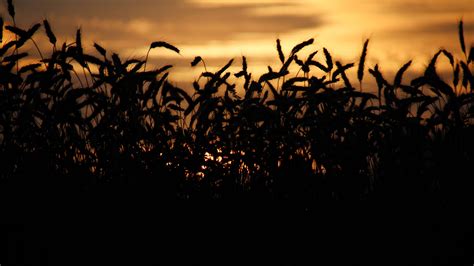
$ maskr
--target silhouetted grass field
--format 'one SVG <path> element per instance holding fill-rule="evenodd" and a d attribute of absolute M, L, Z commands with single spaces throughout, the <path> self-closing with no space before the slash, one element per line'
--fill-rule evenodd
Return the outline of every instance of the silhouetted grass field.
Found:
<path fill-rule="evenodd" d="M 410 68 L 411 61 L 402 66 L 393 80 L 388 80 L 377 66 L 365 65 L 369 40 L 363 45 L 360 60 L 353 63 L 335 62 L 327 49 L 315 51 L 303 59 L 300 55 L 302 49 L 309 50 L 313 39 L 298 44 L 290 51 L 283 51 L 278 39 L 275 53 L 281 63 L 268 67 L 267 73 L 257 77 L 248 72 L 246 58 L 231 60 L 217 72 L 206 71 L 205 59 L 197 56 L 191 65 L 204 71 L 192 85 L 192 91 L 179 88 L 168 79 L 172 74 L 172 66 L 164 64 L 157 68 L 147 65 L 147 57 L 126 60 L 96 43 L 92 46 L 81 41 L 81 30 L 77 31 L 75 41 L 59 44 L 47 20 L 28 28 L 17 26 L 13 4 L 9 1 L 9 19 L 0 18 L 0 189 L 6 205 L 22 204 L 36 210 L 65 201 L 92 201 L 99 216 L 103 202 L 114 201 L 115 206 L 126 206 L 128 201 L 148 206 L 176 199 L 222 199 L 232 201 L 233 208 L 259 208 L 257 202 L 277 202 L 289 211 L 295 209 L 315 215 L 324 206 L 351 205 L 364 202 L 379 210 L 396 206 L 416 213 L 431 208 L 464 208 L 462 214 L 472 211 L 473 190 L 474 138 L 473 47 L 466 47 L 462 22 L 459 23 L 459 40 L 445 40 L 459 42 L 463 56 L 456 58 L 447 50 L 437 51 L 421 76 L 408 80 L 403 76 Z M 440 77 L 436 69 L 440 57 L 446 57 L 453 70 L 448 77 Z M 179 48 L 158 40 L 150 45 L 150 53 L 165 49 L 179 53 Z M 34 40 L 40 34 L 46 34 L 52 48 L 40 51 Z M 470 220 L 453 218 L 472 231 Z M 242 64 L 239 73 L 228 72 L 229 66 Z M 373 87 L 362 86 L 362 80 L 373 79 Z M 316 53 L 323 53 L 325 61 L 314 60 Z M 465 247 L 472 248 L 471 234 Z M 472 257 L 455 253 L 464 259 Z"/>

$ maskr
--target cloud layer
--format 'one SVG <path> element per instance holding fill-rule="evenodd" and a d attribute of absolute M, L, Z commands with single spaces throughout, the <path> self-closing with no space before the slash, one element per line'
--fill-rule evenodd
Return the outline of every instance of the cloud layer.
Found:
<path fill-rule="evenodd" d="M 141 38 L 147 41 L 159 37 L 171 40 L 178 44 L 192 44 L 233 39 L 236 35 L 251 34 L 262 36 L 280 34 L 300 29 L 317 27 L 321 22 L 317 17 L 285 14 L 268 16 L 251 11 L 256 9 L 275 8 L 291 8 L 292 4 L 278 3 L 260 3 L 219 5 L 209 4 L 205 5 L 184 0 L 137 0 L 133 1 L 121 0 L 84 0 L 80 1 L 66 0 L 24 0 L 17 3 L 18 12 L 24 22 L 32 23 L 44 17 L 50 18 L 56 27 L 57 32 L 63 35 L 70 34 L 75 27 L 80 26 L 90 34 L 94 34 L 104 40 L 119 41 L 124 39 L 131 41 Z"/>
<path fill-rule="evenodd" d="M 321 1 L 317 0 L 229 0 L 225 1 L 215 0 L 15 0 L 19 24 L 26 27 L 45 18 L 49 18 L 54 30 L 61 40 L 73 40 L 76 28 L 81 27 L 84 33 L 84 43 L 90 45 L 96 41 L 125 57 L 142 56 L 151 42 L 161 40 L 169 42 L 179 47 L 183 52 L 183 57 L 154 51 L 151 57 L 154 62 L 174 62 L 183 73 L 194 56 L 199 55 L 208 58 L 209 66 L 221 66 L 230 58 L 248 55 L 250 62 L 258 62 L 258 67 L 265 69 L 264 64 L 277 63 L 274 48 L 276 38 L 281 38 L 286 52 L 297 43 L 312 37 L 316 38 L 316 49 L 326 46 L 339 58 L 345 61 L 357 60 L 364 38 L 370 38 L 368 64 L 379 63 L 389 71 L 394 71 L 408 60 L 415 59 L 414 66 L 423 67 L 428 57 L 441 47 L 460 52 L 457 40 L 457 20 L 464 18 L 466 41 L 468 45 L 474 42 L 474 7 L 471 0 L 362 0 L 358 1 L 348 0 Z M 5 17 L 7 11 L 2 0 L 0 11 Z"/>

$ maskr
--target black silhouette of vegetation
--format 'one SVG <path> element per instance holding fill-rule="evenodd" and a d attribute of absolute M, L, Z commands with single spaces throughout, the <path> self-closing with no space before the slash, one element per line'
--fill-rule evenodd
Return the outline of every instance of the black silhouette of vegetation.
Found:
<path fill-rule="evenodd" d="M 9 24 L 4 28 L 16 37 L 2 42 L 1 95 L 2 118 L 1 122 L 2 180 L 37 179 L 37 183 L 58 181 L 85 187 L 106 183 L 126 185 L 144 182 L 156 183 L 158 191 L 163 187 L 180 197 L 228 197 L 254 195 L 261 197 L 301 199 L 310 204 L 313 198 L 360 199 L 382 190 L 413 189 L 415 193 L 441 191 L 446 177 L 468 165 L 472 160 L 471 134 L 473 129 L 472 54 L 466 55 L 466 59 L 455 59 L 449 51 L 441 50 L 435 55 L 422 76 L 403 82 L 403 76 L 410 66 L 411 61 L 401 67 L 392 83 L 386 80 L 377 65 L 369 70 L 376 82 L 378 94 L 355 89 L 346 73 L 355 65 L 333 62 L 329 51 L 324 49 L 326 63 L 314 61 L 315 51 L 305 60 L 298 59 L 298 52 L 313 43 L 313 39 L 296 45 L 286 57 L 277 39 L 277 49 L 281 65 L 276 71 L 269 67 L 268 73 L 254 79 L 247 71 L 246 57 L 242 57 L 242 70 L 232 76 L 245 80 L 238 90 L 228 70 L 233 60 L 214 73 L 205 71 L 193 85 L 195 92 L 189 93 L 168 81 L 170 65 L 146 71 L 147 58 L 123 60 L 116 54 L 110 54 L 98 44 L 93 44 L 99 56 L 85 53 L 81 42 L 81 30 L 77 31 L 75 42 L 59 45 L 48 21 L 44 20 L 43 25 L 37 24 L 26 30 Z M 51 54 L 27 65 L 21 63 L 26 59 L 36 60 L 21 48 L 31 41 L 42 25 L 52 46 Z M 439 56 L 447 57 L 453 69 L 452 85 L 448 84 L 435 72 Z M 365 41 L 356 76 L 359 82 L 363 80 L 368 41 Z M 153 42 L 149 49 L 164 48 L 179 53 L 179 49 L 165 42 Z M 460 36 L 462 51 L 466 53 L 461 21 Z M 299 70 L 296 76 L 289 73 L 293 63 Z M 191 64 L 195 68 L 204 59 L 197 57 Z M 14 17 L 14 7 L 9 5 L 10 16 Z M 49 176 L 46 181 L 38 176 Z"/>
<path fill-rule="evenodd" d="M 59 44 L 48 21 L 23 29 L 16 24 L 13 4 L 8 0 L 8 10 L 13 23 L 0 21 L 0 178 L 2 190 L 10 195 L 18 192 L 39 198 L 78 193 L 107 193 L 110 189 L 160 199 L 247 199 L 251 200 L 284 199 L 307 211 L 316 210 L 321 202 L 346 202 L 361 201 L 410 204 L 422 201 L 446 202 L 470 207 L 474 185 L 471 167 L 474 163 L 474 109 L 473 48 L 467 51 L 464 39 L 462 21 L 459 25 L 460 46 L 465 58 L 456 58 L 448 51 L 443 49 L 436 53 L 422 75 L 407 81 L 404 75 L 409 69 L 411 61 L 402 66 L 391 83 L 377 66 L 367 66 L 368 40 L 364 44 L 357 71 L 360 88 L 354 88 L 350 73 L 355 64 L 335 61 L 328 50 L 323 48 L 325 62 L 315 60 L 316 51 L 305 58 L 300 57 L 300 51 L 313 43 L 313 39 L 298 44 L 288 53 L 282 50 L 281 43 L 277 39 L 277 54 L 281 64 L 267 68 L 269 72 L 257 77 L 248 72 L 246 57 L 241 57 L 242 70 L 232 74 L 228 68 L 235 63 L 233 59 L 216 72 L 207 71 L 204 59 L 197 57 L 191 64 L 194 68 L 203 64 L 205 70 L 193 84 L 193 92 L 181 89 L 168 80 L 170 65 L 152 69 L 145 59 L 124 59 L 96 43 L 94 53 L 85 52 L 79 29 L 74 42 Z M 43 28 L 51 44 L 51 51 L 40 51 L 33 39 Z M 436 67 L 440 57 L 446 57 L 453 69 L 447 80 L 438 74 Z M 165 42 L 153 42 L 149 49 L 166 49 L 179 53 L 179 49 Z M 362 87 L 362 81 L 369 78 L 374 80 L 375 88 Z M 34 49 L 27 52 L 24 47 L 31 44 L 37 47 L 38 60 Z M 15 38 L 5 38 L 5 30 Z"/>

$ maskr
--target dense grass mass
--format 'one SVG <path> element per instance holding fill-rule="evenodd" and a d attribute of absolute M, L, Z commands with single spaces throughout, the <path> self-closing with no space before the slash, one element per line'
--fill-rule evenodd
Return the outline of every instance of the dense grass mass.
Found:
<path fill-rule="evenodd" d="M 436 219 L 420 226 L 440 233 L 421 235 L 426 253 L 417 249 L 416 256 L 435 254 L 427 263 L 472 262 L 472 224 L 463 215 L 473 209 L 474 111 L 473 47 L 467 50 L 462 21 L 459 26 L 460 59 L 444 49 L 435 54 L 423 74 L 410 80 L 403 78 L 411 66 L 411 61 L 402 66 L 391 82 L 376 66 L 367 66 L 366 57 L 370 52 L 368 39 L 364 44 L 359 62 L 349 63 L 335 61 L 328 50 L 315 51 L 303 59 L 300 52 L 314 43 L 313 39 L 297 44 L 288 54 L 277 39 L 276 50 L 280 63 L 259 77 L 248 72 L 246 57 L 241 58 L 242 69 L 237 74 L 227 71 L 235 63 L 233 59 L 216 72 L 208 71 L 203 57 L 196 57 L 190 67 L 203 67 L 204 71 L 187 91 L 169 81 L 171 65 L 153 68 L 147 62 L 150 51 L 165 49 L 178 53 L 179 49 L 165 42 L 153 42 L 146 57 L 126 60 L 95 43 L 93 52 L 87 52 L 82 41 L 81 30 L 77 30 L 75 42 L 59 44 L 48 20 L 24 30 L 16 24 L 13 2 L 8 0 L 8 12 L 11 18 L 6 24 L 0 16 L 0 188 L 2 201 L 17 211 L 24 210 L 13 206 L 33 206 L 43 218 L 46 206 L 64 203 L 60 211 L 52 211 L 54 216 L 92 200 L 97 218 L 104 211 L 103 202 L 115 201 L 119 221 L 129 200 L 137 204 L 131 210 L 144 206 L 144 213 L 154 212 L 158 203 L 173 199 L 229 199 L 243 204 L 245 211 L 254 208 L 258 215 L 262 203 L 272 202 L 321 217 L 320 208 L 366 202 L 377 211 L 396 206 L 415 214 L 433 208 Z M 326 223 L 321 229 L 337 228 L 338 233 L 385 226 L 371 221 L 352 228 Z M 436 73 L 437 62 L 444 56 L 453 69 L 447 78 Z M 40 50 L 34 38 L 43 30 L 52 47 L 49 51 Z M 408 226 L 404 229 L 390 229 L 392 238 L 420 231 Z M 189 228 L 188 220 L 200 211 L 190 208 L 181 228 Z M 134 221 L 139 230 L 147 219 Z M 453 206 L 462 210 L 446 215 Z M 319 51 L 324 61 L 314 59 Z M 403 244 L 415 248 L 417 242 Z M 452 227 L 462 233 L 451 234 Z M 209 227 L 219 225 L 213 220 Z M 300 228 L 302 236 L 309 233 Z M 374 235 L 375 244 L 381 239 Z M 358 238 L 369 237 L 361 233 Z"/>
<path fill-rule="evenodd" d="M 358 87 L 354 87 L 347 73 L 354 65 L 333 60 L 328 50 L 324 49 L 325 63 L 314 60 L 317 50 L 306 58 L 297 57 L 300 51 L 313 43 L 313 39 L 300 43 L 286 55 L 277 39 L 277 50 L 281 65 L 267 68 L 269 72 L 255 78 L 248 72 L 246 58 L 242 57 L 242 70 L 237 73 L 227 72 L 233 60 L 216 72 L 204 72 L 193 84 L 194 92 L 189 92 L 175 86 L 168 81 L 170 65 L 151 70 L 146 68 L 148 58 L 123 60 L 116 54 L 111 54 L 98 44 L 94 44 L 96 53 L 88 54 L 84 50 L 79 29 L 74 42 L 59 44 L 47 20 L 28 29 L 17 28 L 14 21 L 5 27 L 2 19 L 2 30 L 15 37 L 1 43 L 0 93 L 1 113 L 0 126 L 1 182 L 6 183 L 33 183 L 40 186 L 88 189 L 102 185 L 131 187 L 142 185 L 154 193 L 183 198 L 234 198 L 245 197 L 291 199 L 310 205 L 316 200 L 331 199 L 342 200 L 365 199 L 372 196 L 391 197 L 402 194 L 406 197 L 435 196 L 445 193 L 463 194 L 464 184 L 473 184 L 468 170 L 474 159 L 473 126 L 474 103 L 472 66 L 474 49 L 466 50 L 461 21 L 459 25 L 460 44 L 465 57 L 458 59 L 445 49 L 436 53 L 422 76 L 409 81 L 402 79 L 412 61 L 400 68 L 393 82 L 388 81 L 375 65 L 367 68 L 377 87 L 362 89 L 362 79 L 367 78 L 365 62 L 369 41 L 365 42 L 357 71 Z M 438 57 L 447 57 L 452 67 L 452 80 L 446 82 L 436 72 Z M 51 51 L 40 51 L 33 38 L 43 28 L 51 44 Z M 179 53 L 179 49 L 165 42 L 153 42 L 149 50 L 163 48 Z M 34 44 L 41 59 L 21 49 L 30 43 Z M 191 65 L 197 68 L 204 60 L 197 56 Z M 9 5 L 10 17 L 15 18 L 14 7 Z"/>

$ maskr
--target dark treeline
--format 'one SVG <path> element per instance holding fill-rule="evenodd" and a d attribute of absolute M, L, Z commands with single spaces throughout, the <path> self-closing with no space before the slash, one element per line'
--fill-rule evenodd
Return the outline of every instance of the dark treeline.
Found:
<path fill-rule="evenodd" d="M 248 72 L 246 57 L 241 60 L 242 70 L 237 73 L 228 72 L 229 66 L 237 64 L 232 60 L 215 73 L 207 71 L 204 59 L 198 57 L 191 63 L 192 67 L 203 67 L 204 71 L 193 84 L 192 92 L 176 87 L 169 79 L 168 65 L 156 69 L 147 64 L 147 58 L 126 60 L 97 44 L 93 53 L 86 52 L 78 29 L 75 42 L 59 44 L 47 20 L 24 30 L 16 24 L 13 4 L 9 1 L 9 23 L 0 20 L 0 183 L 2 194 L 11 201 L 61 201 L 81 195 L 93 195 L 97 198 L 139 198 L 151 205 L 164 199 L 224 199 L 255 203 L 259 201 L 278 200 L 292 203 L 291 207 L 311 213 L 326 204 L 365 202 L 378 206 L 471 206 L 474 186 L 472 168 L 474 161 L 474 111 L 473 48 L 465 45 L 462 21 L 459 25 L 459 41 L 463 56 L 457 58 L 444 49 L 435 54 L 422 75 L 411 80 L 403 79 L 410 67 L 411 61 L 400 68 L 392 82 L 379 71 L 379 66 L 366 66 L 368 40 L 364 45 L 359 63 L 348 64 L 333 60 L 328 50 L 316 51 L 301 59 L 300 51 L 314 43 L 312 39 L 297 45 L 289 52 L 283 51 L 277 39 L 277 52 L 281 65 L 268 67 L 268 72 L 257 77 Z M 435 70 L 440 57 L 448 58 L 453 72 L 443 79 Z M 52 46 L 49 51 L 40 51 L 34 39 L 43 30 Z M 165 42 L 153 42 L 148 50 L 167 49 L 180 53 L 177 48 Z M 362 80 L 373 79 L 374 87 L 362 86 Z M 357 80 L 351 80 L 351 70 L 357 69 Z M 322 61 L 314 59 L 319 51 Z M 7 40 L 4 32 L 15 37 Z M 472 248 L 471 241 L 463 245 Z M 462 258 L 473 258 L 455 253 Z"/>

